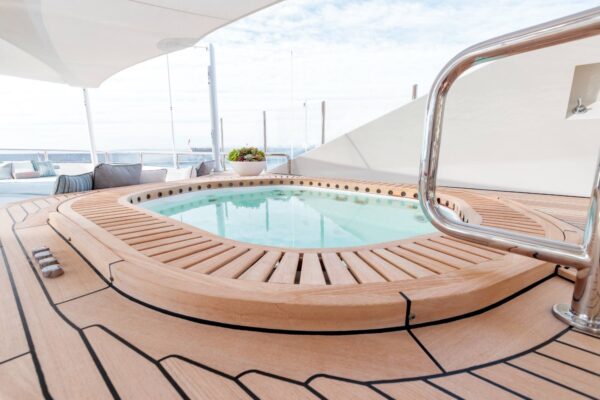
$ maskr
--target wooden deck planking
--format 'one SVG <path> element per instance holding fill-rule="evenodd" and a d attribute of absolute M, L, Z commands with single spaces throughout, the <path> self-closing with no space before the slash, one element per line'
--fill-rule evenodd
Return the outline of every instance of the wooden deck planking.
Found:
<path fill-rule="evenodd" d="M 534 399 L 568 399 L 581 400 L 589 398 L 552 382 L 516 368 L 505 363 L 501 363 L 493 366 L 475 370 L 472 374 L 485 378 L 494 382 L 499 385 L 512 390 L 526 397 Z"/>
<path fill-rule="evenodd" d="M 433 379 L 429 381 L 435 384 L 460 398 L 469 399 L 504 400 L 516 400 L 521 398 L 504 389 L 487 382 L 479 377 L 466 373 L 452 375 Z"/>
<path fill-rule="evenodd" d="M 98 356 L 116 390 L 122 398 L 157 399 L 181 399 L 181 397 L 171 384 L 152 361 L 147 359 L 122 343 L 98 327 L 92 327 L 85 330 L 85 334 Z"/>
<path fill-rule="evenodd" d="M 426 400 L 449 400 L 456 399 L 456 397 L 451 396 L 438 389 L 425 381 L 418 380 L 412 381 L 381 384 L 376 385 L 377 388 L 395 399 Z"/>
<path fill-rule="evenodd" d="M 170 358 L 161 362 L 167 371 L 183 389 L 188 396 L 193 399 L 221 399 L 244 400 L 250 400 L 251 398 L 233 379 L 229 379 L 218 374 L 185 361 L 175 358 Z"/>
<path fill-rule="evenodd" d="M 17 230 L 17 234 L 28 252 L 35 248 L 43 245 L 48 246 L 50 250 L 63 268 L 65 275 L 60 279 L 49 280 L 44 284 L 54 303 L 58 303 L 69 300 L 88 293 L 107 287 L 107 283 L 102 280 L 73 249 L 65 245 L 64 241 L 49 226 L 42 226 Z M 40 269 L 36 266 L 36 270 L 41 278 Z M 39 239 L 43 237 L 43 241 Z"/>
<path fill-rule="evenodd" d="M 593 398 L 600 398 L 600 377 L 557 361 L 548 358 L 538 354 L 532 353 L 508 362 L 509 365 L 520 368 L 520 369 L 536 375 L 541 376 L 565 387 L 571 388 Z"/>
<path fill-rule="evenodd" d="M 550 311 L 553 302 L 569 301 L 573 285 L 559 278 L 552 278 L 543 285 L 534 288 L 513 300 L 490 311 L 468 319 L 451 322 L 445 324 L 413 329 L 416 336 L 445 369 L 452 370 L 493 361 L 528 349 L 541 341 L 549 339 L 564 329 L 565 325 L 553 316 Z M 552 303 L 547 299 L 553 299 Z"/>
<path fill-rule="evenodd" d="M 34 399 L 43 399 L 44 397 L 39 385 L 31 355 L 28 354 L 5 363 L 0 364 L 0 398 L 8 400 L 13 399 L 25 400 Z"/>
<path fill-rule="evenodd" d="M 561 337 L 558 341 L 559 342 L 571 345 L 596 354 L 600 355 L 600 341 L 588 335 L 575 331 L 571 331 Z"/>
<path fill-rule="evenodd" d="M 382 400 L 386 398 L 369 387 L 365 385 L 328 378 L 317 378 L 310 382 L 310 386 L 327 399 L 361 400 Z"/>
<path fill-rule="evenodd" d="M 318 397 L 313 394 L 302 385 L 291 383 L 287 381 L 274 378 L 256 373 L 249 373 L 240 378 L 241 382 L 245 385 L 261 400 L 279 400 L 283 399 L 306 400 L 318 400 Z"/>
<path fill-rule="evenodd" d="M 16 239 L 10 230 L 11 222 L 4 210 L 0 210 L 0 237 L 11 269 L 13 273 L 32 339 L 36 346 L 38 357 L 48 384 L 48 389 L 55 396 L 61 398 L 111 398 L 109 391 L 89 352 L 77 331 L 67 324 L 51 307 L 32 271 Z"/>
<path fill-rule="evenodd" d="M 3 249 L 0 247 L 0 364 L 4 361 L 29 351 L 29 349 L 25 335 L 23 326 L 15 300 L 15 296 L 12 289 L 3 256 Z"/>
<path fill-rule="evenodd" d="M 574 348 L 558 342 L 554 342 L 538 350 L 537 353 L 547 356 L 569 365 L 577 365 L 593 374 L 600 376 L 600 355 L 594 354 L 587 351 Z"/>
<path fill-rule="evenodd" d="M 82 327 L 98 323 L 108 326 L 155 360 L 173 354 L 181 354 L 209 365 L 232 376 L 253 369 L 265 370 L 301 382 L 316 373 L 327 373 L 346 378 L 362 380 L 399 379 L 414 377 L 413 381 L 374 385 L 380 390 L 395 398 L 450 398 L 443 392 L 418 376 L 440 373 L 406 332 L 366 335 L 333 336 L 275 335 L 263 333 L 237 331 L 184 321 L 135 304 L 108 289 L 59 305 L 60 310 Z M 464 384 L 449 390 L 464 397 L 493 398 L 487 390 L 492 384 L 481 385 L 485 373 L 491 374 L 485 378 L 522 394 L 539 393 L 557 398 L 578 398 L 576 392 L 560 387 L 574 381 L 573 388 L 596 398 L 597 377 L 578 368 L 588 368 L 599 342 L 579 333 L 569 332 L 544 347 L 506 362 L 483 368 L 477 368 L 481 353 L 494 360 L 496 349 L 484 346 L 482 339 L 509 347 L 507 354 L 529 349 L 552 333 L 555 319 L 544 313 L 562 292 L 570 295 L 570 284 L 554 278 L 503 305 L 471 318 L 429 327 L 412 329 L 435 358 L 446 366 L 439 349 L 448 336 L 442 328 L 453 331 L 455 323 L 467 323 L 464 328 L 479 334 L 471 337 L 462 336 L 458 351 L 470 353 L 467 368 L 475 368 L 470 372 L 428 379 L 439 386 L 460 378 Z M 165 382 L 163 374 L 156 380 L 149 379 L 155 373 L 146 371 L 151 362 L 119 342 L 115 343 L 108 337 L 109 358 L 100 358 L 112 379 L 114 372 L 124 369 L 123 365 L 114 365 L 110 358 L 133 361 L 126 364 L 132 369 L 119 374 L 131 386 L 121 390 L 131 398 L 141 393 L 132 383 L 137 373 L 143 375 L 143 379 L 152 380 L 147 386 L 159 385 Z M 166 369 L 191 397 L 200 396 L 210 384 L 204 384 L 197 371 L 208 374 L 204 379 L 215 386 L 215 376 L 224 392 L 228 385 L 237 390 L 234 381 L 185 362 L 187 368 L 176 374 L 171 368 Z M 379 394 L 366 386 L 331 380 L 318 378 L 311 383 L 325 382 L 321 394 L 330 393 L 330 397 L 357 398 L 378 398 Z M 250 377 L 261 382 L 254 387 L 256 391 L 267 390 L 267 396 L 282 393 L 287 398 L 292 389 L 278 389 L 277 385 L 282 382 L 304 389 L 303 385 L 254 373 L 246 373 L 243 378 Z M 43 356 L 42 366 L 48 366 L 48 355 L 62 350 L 63 343 L 78 345 L 71 337 L 50 334 L 58 348 L 41 345 L 36 348 Z M 53 397 L 61 398 L 70 380 L 57 380 L 56 371 L 51 371 Z M 543 320 L 539 324 L 545 328 L 517 329 L 527 317 L 527 313 Z M 423 330 L 439 327 L 434 345 L 418 336 Z M 0 391 L 18 388 L 17 393 L 24 394 L 18 373 L 6 388 L 0 385 Z M 36 319 L 35 313 L 50 314 L 54 313 L 41 302 L 39 306 L 26 311 Z M 570 359 L 561 342 L 567 342 L 588 351 L 574 349 L 575 359 Z M 504 337 L 491 335 L 488 330 L 495 326 L 509 327 Z M 279 256 L 272 255 L 264 270 L 270 273 Z M 30 356 L 26 355 L 0 365 L 0 384 L 4 367 Z M 524 372 L 510 365 L 524 362 L 531 372 Z M 568 376 L 561 380 L 552 374 L 564 372 Z M 563 361 L 553 360 L 540 354 L 547 353 Z M 22 370 L 31 377 L 33 372 L 30 366 Z M 266 254 L 247 269 L 246 273 L 270 253 Z M 87 328 L 85 332 L 101 332 L 99 328 Z M 493 376 L 489 371 L 493 368 L 503 368 Z M 568 285 L 563 289 L 558 289 L 555 282 Z M 68 367 L 64 374 L 74 374 L 75 370 Z M 503 308 L 511 304 L 518 313 Z M 482 254 L 458 248 L 468 253 L 486 257 Z M 325 255 L 321 255 L 329 279 Z M 531 373 L 542 374 L 547 380 L 540 379 Z M 123 356 L 119 349 L 134 353 Z M 168 358 L 161 363 L 165 366 L 174 358 Z M 120 388 L 124 385 L 117 379 L 114 383 Z M 33 340 L 37 344 L 40 339 L 36 333 Z M 532 298 L 523 301 L 524 297 L 533 293 Z M 177 241 L 157 245 L 170 246 Z M 40 210 L 37 216 L 43 216 L 44 210 Z M 343 268 L 347 265 L 337 258 Z M 299 267 L 296 261 L 294 276 Z M 164 339 L 167 330 L 169 340 Z M 85 370 L 87 363 L 80 364 Z"/>

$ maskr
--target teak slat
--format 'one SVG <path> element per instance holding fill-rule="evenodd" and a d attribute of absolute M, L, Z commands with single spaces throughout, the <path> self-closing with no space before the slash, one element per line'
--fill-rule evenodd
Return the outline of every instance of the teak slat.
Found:
<path fill-rule="evenodd" d="M 178 242 L 167 244 L 148 249 L 140 252 L 150 257 L 152 257 L 160 255 L 174 251 L 205 242 L 211 240 L 203 237 L 194 237 Z"/>
<path fill-rule="evenodd" d="M 346 266 L 345 266 L 336 253 L 324 253 L 321 255 L 323 263 L 328 275 L 331 284 L 353 284 L 357 283 L 356 281 Z"/>
<path fill-rule="evenodd" d="M 274 269 L 277 263 L 281 257 L 282 253 L 278 251 L 268 251 L 265 255 L 241 275 L 239 279 L 243 280 L 265 282 L 268 278 Z"/>
<path fill-rule="evenodd" d="M 217 269 L 230 262 L 245 253 L 250 249 L 242 247 L 233 247 L 227 251 L 221 252 L 217 251 L 214 256 L 212 256 L 204 261 L 197 263 L 194 265 L 189 267 L 188 270 L 200 273 L 210 274 Z M 208 253 L 217 248 L 213 248 L 208 250 L 202 253 Z"/>
<path fill-rule="evenodd" d="M 348 266 L 349 269 L 356 278 L 358 282 L 362 283 L 375 282 L 385 282 L 386 280 L 353 252 L 343 252 L 339 254 L 341 257 Z"/>
<path fill-rule="evenodd" d="M 209 259 L 214 256 L 224 252 L 232 248 L 232 245 L 219 244 L 218 245 L 199 252 L 197 252 L 188 256 L 180 258 L 167 264 L 180 268 L 185 269 L 195 265 Z"/>
<path fill-rule="evenodd" d="M 432 271 L 412 262 L 393 253 L 385 249 L 374 249 L 373 252 L 385 260 L 389 262 L 402 270 L 413 277 L 417 278 L 436 275 Z"/>
<path fill-rule="evenodd" d="M 302 262 L 300 278 L 300 284 L 325 284 L 325 278 L 322 269 L 320 261 L 318 255 L 314 253 L 305 253 L 302 258 Z"/>
<path fill-rule="evenodd" d="M 386 249 L 389 251 L 426 268 L 437 274 L 452 272 L 457 270 L 457 268 L 451 266 L 421 255 L 399 247 L 393 247 Z"/>
<path fill-rule="evenodd" d="M 363 251 L 357 251 L 358 256 L 364 260 L 368 264 L 380 274 L 390 281 L 395 281 L 399 280 L 412 279 L 413 277 L 405 272 L 396 267 L 390 263 L 386 261 L 369 250 Z"/>
<path fill-rule="evenodd" d="M 430 258 L 448 265 L 452 266 L 456 268 L 465 268 L 473 265 L 474 264 L 462 259 L 425 247 L 415 243 L 402 243 L 400 247 L 413 252 Z"/>
<path fill-rule="evenodd" d="M 175 250 L 168 252 L 164 252 L 160 254 L 152 257 L 156 260 L 164 263 L 168 263 L 182 258 L 205 250 L 219 245 L 220 243 L 216 241 L 211 240 L 207 238 L 197 239 L 197 243 L 180 246 Z M 179 245 L 183 242 L 179 242 L 178 245 Z M 187 241 L 182 243 L 188 243 Z"/>
<path fill-rule="evenodd" d="M 286 252 L 270 277 L 269 282 L 274 283 L 294 283 L 298 266 L 299 258 L 299 254 L 294 252 Z"/>
<path fill-rule="evenodd" d="M 212 273 L 213 276 L 217 276 L 225 278 L 236 278 L 244 272 L 253 264 L 264 255 L 264 251 L 260 249 L 250 249 L 250 250 L 226 264 Z"/>

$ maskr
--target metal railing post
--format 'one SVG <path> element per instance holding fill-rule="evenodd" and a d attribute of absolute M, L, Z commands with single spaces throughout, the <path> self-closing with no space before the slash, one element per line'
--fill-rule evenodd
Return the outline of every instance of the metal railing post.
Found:
<path fill-rule="evenodd" d="M 584 242 L 589 241 L 588 247 L 590 262 L 588 266 L 577 270 L 575 284 L 571 304 L 556 304 L 553 308 L 554 314 L 565 323 L 578 327 L 582 327 L 586 331 L 600 335 L 600 155 L 599 153 L 596 170 L 594 186 L 592 190 L 590 208 L 588 213 L 587 224 L 585 232 Z"/>
<path fill-rule="evenodd" d="M 586 227 L 581 245 L 534 237 L 499 229 L 452 220 L 443 214 L 436 197 L 437 177 L 446 97 L 454 83 L 463 72 L 477 64 L 594 36 L 600 35 L 600 6 L 592 9 L 483 42 L 467 49 L 455 56 L 442 70 L 434 82 L 428 98 L 424 138 L 419 177 L 419 199 L 422 210 L 434 226 L 446 234 L 495 248 L 558 264 L 573 266 L 577 269 L 576 281 L 571 305 L 559 304 L 553 307 L 554 314 L 563 321 L 581 330 L 596 336 L 600 335 L 600 156 L 598 161 Z"/>
<path fill-rule="evenodd" d="M 263 110 L 263 150 L 266 154 L 267 150 L 267 118 L 266 111 Z"/>
<path fill-rule="evenodd" d="M 321 142 L 322 146 L 325 143 L 326 127 L 325 123 L 326 119 L 326 102 L 322 100 L 321 107 Z"/>

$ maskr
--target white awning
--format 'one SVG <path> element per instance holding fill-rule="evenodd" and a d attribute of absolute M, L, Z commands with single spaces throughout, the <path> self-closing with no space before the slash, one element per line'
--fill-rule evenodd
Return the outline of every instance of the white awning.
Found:
<path fill-rule="evenodd" d="M 209 33 L 229 23 L 277 2 L 281 0 L 0 0 L 0 74 L 47 81 L 58 82 L 80 87 L 97 87 L 110 76 L 130 66 L 155 57 L 191 46 Z"/>

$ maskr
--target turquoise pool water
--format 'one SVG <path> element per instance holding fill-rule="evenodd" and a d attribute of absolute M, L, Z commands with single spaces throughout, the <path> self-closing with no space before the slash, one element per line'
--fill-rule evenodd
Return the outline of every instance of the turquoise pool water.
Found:
<path fill-rule="evenodd" d="M 369 194 L 356 194 L 334 190 L 286 186 L 220 189 L 183 194 L 143 203 L 142 207 L 229 239 L 268 246 L 302 248 L 325 248 L 357 246 L 402 239 L 437 231 L 421 213 L 417 201 Z"/>

